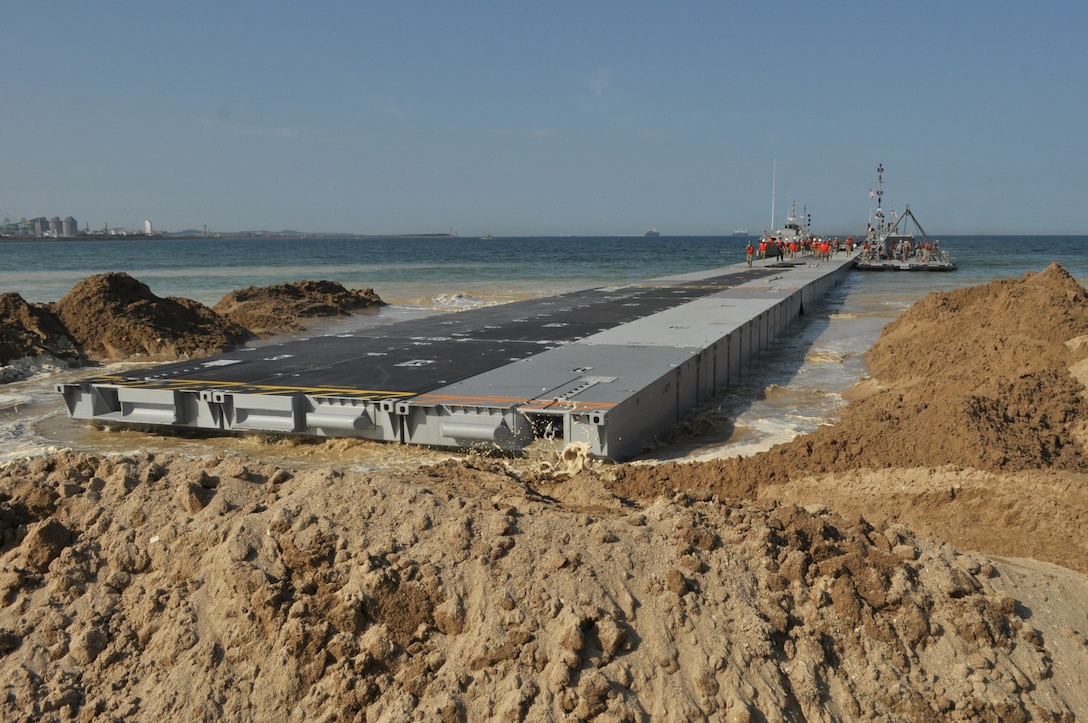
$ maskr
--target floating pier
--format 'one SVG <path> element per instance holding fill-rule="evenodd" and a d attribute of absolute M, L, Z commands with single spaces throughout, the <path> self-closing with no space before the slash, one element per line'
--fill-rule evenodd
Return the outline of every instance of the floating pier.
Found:
<path fill-rule="evenodd" d="M 386 324 L 351 332 L 313 337 L 56 385 L 70 417 L 108 424 L 358 438 L 388 442 L 459 448 L 479 446 L 508 451 L 522 451 L 539 438 L 586 444 L 590 456 L 621 461 L 634 457 L 693 410 L 748 374 L 760 353 L 768 349 L 792 323 L 849 273 L 853 260 L 843 253 L 831 260 L 733 266 Z"/>

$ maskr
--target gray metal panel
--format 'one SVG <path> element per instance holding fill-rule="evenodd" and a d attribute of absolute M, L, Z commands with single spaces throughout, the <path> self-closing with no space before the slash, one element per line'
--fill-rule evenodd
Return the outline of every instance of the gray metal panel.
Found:
<path fill-rule="evenodd" d="M 634 355 L 627 346 L 574 343 L 553 349 L 484 374 L 420 395 L 409 402 L 412 406 L 450 404 L 502 407 L 527 404 L 534 410 L 572 411 L 607 410 L 664 373 L 697 355 L 700 350 L 669 347 L 644 348 Z"/>
<path fill-rule="evenodd" d="M 302 412 L 299 406 L 297 395 L 268 395 L 241 393 L 226 394 L 223 401 L 226 414 L 226 425 L 228 429 L 239 430 L 285 432 L 301 432 L 303 425 L 299 422 Z"/>
<path fill-rule="evenodd" d="M 639 448 L 672 426 L 697 403 L 697 359 L 703 354 L 699 348 L 645 347 L 635 354 L 625 345 L 588 344 L 579 342 L 550 350 L 491 372 L 421 395 L 410 402 L 412 406 L 454 402 L 516 406 L 519 413 L 543 419 L 553 417 L 563 421 L 563 434 L 567 441 L 587 441 L 594 455 L 614 457 L 613 449 Z M 632 418 L 614 415 L 614 409 L 625 402 L 627 407 L 638 409 Z"/>
<path fill-rule="evenodd" d="M 490 406 L 503 408 L 538 397 L 557 396 L 588 373 L 592 361 L 583 354 L 571 357 L 570 348 L 574 345 L 565 345 L 506 365 L 498 368 L 428 392 L 414 398 L 411 404 L 460 404 L 476 406 Z"/>
<path fill-rule="evenodd" d="M 578 343 L 618 345 L 690 347 L 704 348 L 718 341 L 739 328 L 749 320 L 764 313 L 781 301 L 777 299 L 739 297 L 725 294 L 696 300 L 679 307 L 586 337 Z"/>
<path fill-rule="evenodd" d="M 500 450 L 520 450 L 530 445 L 535 437 L 530 421 L 512 407 L 502 408 L 491 406 L 467 406 L 459 404 L 426 404 L 415 406 L 409 402 L 399 405 L 402 412 L 403 439 L 406 443 L 453 447 L 482 447 Z"/>

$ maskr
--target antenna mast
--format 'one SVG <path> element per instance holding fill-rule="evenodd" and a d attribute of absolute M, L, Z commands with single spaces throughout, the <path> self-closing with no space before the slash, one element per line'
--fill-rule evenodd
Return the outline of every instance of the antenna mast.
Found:
<path fill-rule="evenodd" d="M 776 178 L 776 159 L 772 159 L 772 204 L 771 211 L 770 232 L 774 232 L 775 202 Z"/>
<path fill-rule="evenodd" d="M 878 188 L 876 192 L 877 200 L 877 207 L 876 216 L 878 237 L 884 233 L 884 215 L 882 209 L 882 198 L 883 192 L 882 188 L 884 168 L 881 162 L 878 166 Z"/>

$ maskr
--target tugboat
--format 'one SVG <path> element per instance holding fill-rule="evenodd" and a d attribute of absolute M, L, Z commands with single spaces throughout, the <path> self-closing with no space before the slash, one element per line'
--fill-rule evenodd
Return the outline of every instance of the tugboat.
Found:
<path fill-rule="evenodd" d="M 811 217 L 807 212 L 807 206 L 803 211 L 799 220 L 796 211 L 796 202 L 792 201 L 787 221 L 783 228 L 766 233 L 763 238 L 771 243 L 782 242 L 787 244 L 791 241 L 803 241 L 809 234 L 809 226 L 811 222 Z M 772 202 L 772 224 L 773 222 L 773 200 Z"/>
<path fill-rule="evenodd" d="M 812 250 L 816 237 L 810 233 L 809 225 L 812 217 L 807 213 L 807 206 L 799 219 L 796 212 L 795 203 L 793 201 L 785 225 L 781 228 L 770 232 L 766 231 L 759 237 L 760 248 L 767 247 L 767 260 L 777 260 L 771 265 L 786 266 L 795 266 L 803 261 L 795 259 L 794 254 L 789 252 L 791 248 L 797 250 L 802 256 Z"/>
<path fill-rule="evenodd" d="M 948 252 L 940 248 L 940 242 L 930 239 L 907 204 L 904 212 L 900 217 L 892 209 L 891 214 L 895 220 L 891 223 L 886 222 L 882 206 L 883 164 L 878 164 L 878 189 L 870 194 L 877 199 L 877 208 L 874 216 L 875 226 L 870 222 L 861 252 L 855 257 L 854 267 L 860 270 L 875 271 L 954 271 L 958 268 L 951 260 Z M 915 232 L 908 231 L 907 218 L 913 224 Z"/>
<path fill-rule="evenodd" d="M 765 244 L 768 251 L 768 257 L 775 256 L 782 264 L 785 250 L 794 244 L 804 252 L 805 241 L 811 242 L 814 238 L 810 231 L 811 221 L 811 215 L 807 211 L 807 206 L 803 209 L 800 219 L 796 212 L 796 201 L 792 200 L 786 224 L 782 228 L 775 230 L 776 168 L 776 163 L 772 171 L 771 232 L 765 229 L 759 240 L 761 247 Z M 794 262 L 784 262 L 792 266 Z"/>

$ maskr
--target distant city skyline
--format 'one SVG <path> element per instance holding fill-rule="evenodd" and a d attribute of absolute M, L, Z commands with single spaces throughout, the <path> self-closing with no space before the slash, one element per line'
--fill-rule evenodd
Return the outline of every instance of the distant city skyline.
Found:
<path fill-rule="evenodd" d="M 257 229 L 369 235 L 455 232 L 464 236 L 636 235 L 653 225 L 664 235 L 726 235 L 742 227 L 755 234 L 783 223 L 791 202 L 812 214 L 814 232 L 839 235 L 865 231 L 878 164 L 885 167 L 885 209 L 911 207 L 932 235 L 1080 233 L 1078 212 L 1088 181 L 1082 125 L 1088 106 L 1080 71 L 1088 65 L 1088 3 L 1046 0 L 1028 5 L 1010 0 L 912 3 L 799 2 L 658 4 L 434 2 L 300 5 L 273 0 L 258 9 L 243 4 L 88 4 L 63 0 L 6 7 L 5 24 L 22 29 L 0 45 L 5 74 L 3 161 L 0 165 L 0 218 L 36 217 L 61 208 L 94 230 L 105 224 L 139 230 L 151 218 L 156 230 Z"/>

